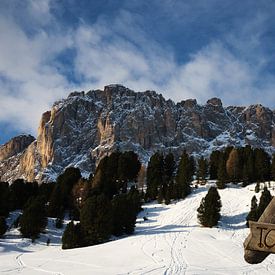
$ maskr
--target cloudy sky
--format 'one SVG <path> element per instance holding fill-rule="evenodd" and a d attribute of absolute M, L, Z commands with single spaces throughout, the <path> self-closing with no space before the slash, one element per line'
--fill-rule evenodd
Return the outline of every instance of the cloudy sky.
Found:
<path fill-rule="evenodd" d="M 35 0 L 0 0 L 0 145 L 18 133 L 29 133 L 36 135 L 37 126 L 42 112 L 48 110 L 54 101 L 66 96 L 70 91 L 102 88 L 109 83 L 120 83 L 137 91 L 152 89 L 162 93 L 165 97 L 178 101 L 189 98 L 196 98 L 200 104 L 213 96 L 220 97 L 225 105 L 247 105 L 253 103 L 261 103 L 275 110 L 275 0 L 162 0 Z"/>

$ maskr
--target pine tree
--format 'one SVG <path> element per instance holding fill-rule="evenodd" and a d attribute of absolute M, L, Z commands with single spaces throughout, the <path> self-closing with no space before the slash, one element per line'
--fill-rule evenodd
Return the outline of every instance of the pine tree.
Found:
<path fill-rule="evenodd" d="M 271 172 L 271 177 L 274 182 L 275 180 L 275 155 L 274 153 L 272 157 Z"/>
<path fill-rule="evenodd" d="M 203 198 L 199 207 L 197 210 L 198 214 L 197 216 L 200 224 L 203 226 L 208 227 L 212 227 L 218 224 L 220 217 L 221 202 L 219 194 L 216 187 L 211 186 L 206 196 Z"/>
<path fill-rule="evenodd" d="M 209 171 L 210 179 L 212 180 L 216 180 L 218 177 L 218 171 L 220 156 L 220 151 L 213 151 L 210 156 L 209 167 Z"/>
<path fill-rule="evenodd" d="M 257 209 L 258 207 L 257 203 L 257 199 L 255 195 L 252 198 L 251 202 L 251 206 L 250 211 L 247 216 L 246 219 L 247 222 L 246 223 L 247 227 L 249 227 L 249 221 L 257 221 L 258 219 Z"/>
<path fill-rule="evenodd" d="M 123 183 L 122 186 L 122 190 L 125 194 L 127 191 L 127 183 L 130 181 L 136 180 L 139 171 L 141 167 L 141 164 L 138 158 L 137 154 L 132 151 L 126 151 L 120 155 L 118 163 L 118 179 Z"/>
<path fill-rule="evenodd" d="M 45 202 L 41 197 L 37 197 L 28 202 L 28 203 L 27 207 L 23 210 L 23 213 L 20 219 L 20 231 L 23 237 L 34 239 L 37 238 L 44 228 L 46 227 L 47 223 L 45 204 Z"/>
<path fill-rule="evenodd" d="M 226 170 L 227 174 L 229 177 L 229 179 L 235 183 L 239 181 L 240 179 L 240 163 L 238 150 L 234 148 L 235 149 L 232 149 L 229 155 L 228 159 L 226 163 Z"/>
<path fill-rule="evenodd" d="M 79 223 L 75 225 L 73 221 L 71 221 L 66 227 L 62 237 L 62 249 L 68 249 L 81 247 L 85 245 L 85 244 L 83 241 L 83 236 L 80 223 Z"/>
<path fill-rule="evenodd" d="M 176 178 L 176 187 L 175 185 L 176 191 L 176 197 L 177 199 L 184 198 L 190 194 L 191 192 L 191 188 L 190 184 L 191 184 L 194 171 L 194 162 L 193 158 L 190 158 L 188 154 L 184 151 L 181 157 L 178 168 Z"/>
<path fill-rule="evenodd" d="M 207 160 L 203 157 L 201 157 L 198 161 L 197 178 L 198 183 L 205 183 L 206 181 L 207 176 L 208 172 L 208 164 Z"/>
<path fill-rule="evenodd" d="M 227 177 L 226 168 L 226 163 L 225 154 L 222 152 L 220 152 L 220 157 L 218 169 L 217 174 L 218 181 L 217 179 L 217 185 L 218 189 L 224 189 L 226 186 Z"/>
<path fill-rule="evenodd" d="M 263 150 L 263 149 L 257 148 L 255 150 L 255 166 L 256 176 L 257 180 L 263 181 L 270 180 L 270 173 L 271 169 L 270 158 L 268 154 Z"/>
<path fill-rule="evenodd" d="M 93 245 L 97 244 L 102 243 L 108 240 L 111 234 L 112 230 L 112 219 L 111 204 L 108 198 L 102 194 L 101 195 L 88 198 L 85 202 L 80 212 L 80 221 L 83 232 L 87 245 Z"/>
<path fill-rule="evenodd" d="M 71 210 L 74 208 L 74 204 L 72 194 L 72 190 L 75 184 L 77 184 L 78 180 L 81 178 L 81 174 L 79 168 L 69 167 L 64 170 L 66 171 L 59 176 L 58 177 L 54 189 L 49 200 L 48 215 L 52 217 L 56 217 L 61 214 L 59 213 L 62 211 L 67 210 Z"/>
<path fill-rule="evenodd" d="M 10 197 L 9 184 L 6 182 L 0 182 L 0 216 L 5 216 L 6 218 L 9 214 L 9 195 Z"/>
<path fill-rule="evenodd" d="M 132 234 L 134 231 L 136 221 L 137 213 L 136 207 L 133 200 L 127 195 L 126 194 L 122 194 L 117 196 L 112 200 L 112 215 L 113 227 L 112 225 L 113 230 L 112 232 L 115 236 L 119 236 L 125 234 Z"/>
<path fill-rule="evenodd" d="M 157 152 L 153 155 L 152 156 L 149 161 L 147 171 L 147 187 L 146 194 L 149 199 L 153 200 L 157 198 L 159 188 L 163 186 L 164 178 L 164 164 L 163 155 Z"/>
<path fill-rule="evenodd" d="M 267 188 L 268 187 L 264 187 L 262 194 L 260 198 L 259 204 L 257 210 L 257 211 L 258 220 L 263 213 L 265 209 L 268 205 L 272 199 L 272 196 Z"/>
<path fill-rule="evenodd" d="M 7 226 L 6 221 L 4 216 L 0 216 L 0 238 L 4 235 L 7 230 Z"/>

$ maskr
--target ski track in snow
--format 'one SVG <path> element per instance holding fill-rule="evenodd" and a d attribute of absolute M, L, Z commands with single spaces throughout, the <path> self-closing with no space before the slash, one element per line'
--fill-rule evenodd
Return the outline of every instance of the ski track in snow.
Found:
<path fill-rule="evenodd" d="M 54 229 L 53 222 L 49 222 L 49 228 L 35 244 L 26 239 L 21 239 L 17 230 L 13 230 L 6 238 L 0 241 L 0 274 L 53 274 L 57 275 L 74 274 L 127 274 L 131 275 L 144 274 L 163 274 L 167 275 L 178 274 L 241 274 L 245 275 L 260 274 L 275 274 L 275 255 L 270 255 L 263 263 L 256 265 L 249 265 L 243 259 L 243 242 L 249 231 L 245 226 L 245 218 L 250 207 L 250 202 L 253 195 L 254 184 L 242 189 L 232 185 L 224 190 L 219 190 L 222 202 L 221 219 L 217 228 L 203 228 L 198 225 L 196 211 L 210 184 L 198 188 L 186 199 L 172 204 L 168 206 L 150 203 L 145 205 L 137 220 L 136 231 L 134 235 L 96 246 L 62 251 L 60 244 L 61 233 Z M 49 236 L 53 241 L 49 247 L 44 244 Z M 149 221 L 142 221 L 145 214 Z"/>

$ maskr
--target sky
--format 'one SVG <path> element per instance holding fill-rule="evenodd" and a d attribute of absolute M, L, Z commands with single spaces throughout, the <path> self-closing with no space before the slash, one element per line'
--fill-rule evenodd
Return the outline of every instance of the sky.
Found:
<path fill-rule="evenodd" d="M 270 0 L 152 0 L 0 0 L 0 145 L 13 136 L 23 133 L 29 133 L 36 136 L 39 122 L 42 113 L 50 109 L 53 102 L 67 96 L 70 92 L 95 89 L 103 89 L 104 85 L 118 83 L 136 91 L 154 90 L 177 102 L 189 98 L 196 98 L 200 104 L 204 104 L 208 98 L 217 97 L 222 99 L 224 105 L 246 105 L 260 103 L 275 110 L 275 0 Z"/>

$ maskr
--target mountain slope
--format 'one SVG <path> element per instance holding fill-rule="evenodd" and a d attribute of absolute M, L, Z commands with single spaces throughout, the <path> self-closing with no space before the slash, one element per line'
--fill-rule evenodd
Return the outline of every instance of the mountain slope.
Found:
<path fill-rule="evenodd" d="M 157 204 L 148 204 L 144 206 L 144 210 L 138 219 L 136 231 L 133 236 L 123 238 L 100 245 L 72 250 L 61 250 L 57 237 L 60 233 L 52 228 L 50 223 L 50 228 L 37 244 L 33 245 L 25 239 L 22 240 L 14 235 L 8 235 L 5 240 L 0 241 L 0 273 L 12 274 L 16 272 L 23 274 L 150 274 L 275 274 L 275 255 L 270 255 L 263 263 L 256 265 L 249 265 L 243 259 L 243 242 L 248 234 L 248 230 L 245 225 L 245 218 L 250 207 L 250 200 L 254 193 L 254 184 L 242 189 L 233 185 L 223 190 L 219 190 L 223 206 L 221 211 L 222 217 L 217 228 L 203 228 L 198 225 L 196 217 L 196 210 L 200 203 L 202 197 L 206 195 L 208 186 L 200 187 L 184 200 L 168 206 Z M 48 236 L 53 240 L 48 248 L 45 244 Z M 148 216 L 148 222 L 141 219 L 144 215 Z"/>
<path fill-rule="evenodd" d="M 55 103 L 50 111 L 45 112 L 42 116 L 38 131 L 37 140 L 33 141 L 24 151 L 19 153 L 15 152 L 0 161 L 0 175 L 2 181 L 10 181 L 18 177 L 22 177 L 28 180 L 53 180 L 68 166 L 78 166 L 87 177 L 101 157 L 116 149 L 123 150 L 133 150 L 138 153 L 143 162 L 147 162 L 151 154 L 157 150 L 165 152 L 173 151 L 178 157 L 184 149 L 196 155 L 201 154 L 208 155 L 212 149 L 221 149 L 228 145 L 241 146 L 248 144 L 257 147 L 263 147 L 270 152 L 274 152 L 275 138 L 275 113 L 269 109 L 259 105 L 252 105 L 248 107 L 223 107 L 221 100 L 217 98 L 212 98 L 204 105 L 199 105 L 194 98 L 177 103 L 165 99 L 154 91 L 136 92 L 119 85 L 110 85 L 105 87 L 103 91 L 99 90 L 71 93 L 68 98 Z M 11 164 L 15 172 L 8 171 Z M 0 147 L 0 151 L 5 149 L 7 144 Z"/>

